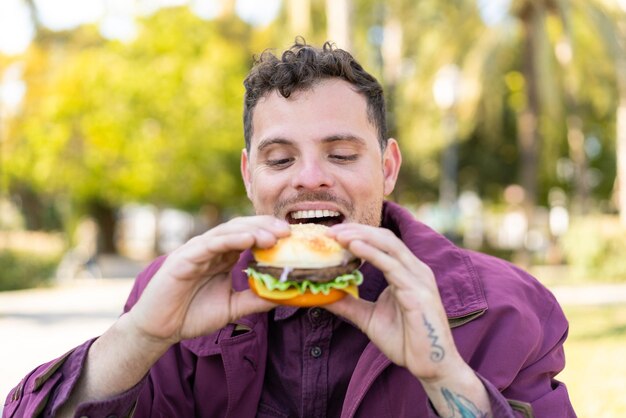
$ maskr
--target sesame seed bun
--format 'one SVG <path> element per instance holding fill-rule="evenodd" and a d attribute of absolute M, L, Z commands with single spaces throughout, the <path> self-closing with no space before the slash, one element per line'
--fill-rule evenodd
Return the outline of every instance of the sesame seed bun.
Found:
<path fill-rule="evenodd" d="M 345 265 L 349 260 L 355 258 L 352 254 L 341 246 L 337 241 L 326 235 L 328 227 L 323 225 L 310 223 L 308 224 L 296 224 L 290 225 L 291 235 L 279 239 L 274 247 L 267 249 L 254 248 L 252 252 L 259 266 L 282 267 L 317 269 Z"/>

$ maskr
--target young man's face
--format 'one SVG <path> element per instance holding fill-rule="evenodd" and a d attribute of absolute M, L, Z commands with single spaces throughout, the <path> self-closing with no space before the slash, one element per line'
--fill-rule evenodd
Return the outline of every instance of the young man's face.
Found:
<path fill-rule="evenodd" d="M 292 223 L 318 222 L 330 225 L 342 222 L 355 222 L 379 226 L 383 197 L 393 191 L 401 161 L 400 153 L 396 140 L 390 139 L 385 150 L 381 152 L 376 127 L 368 120 L 366 100 L 345 81 L 338 79 L 330 79 L 321 82 L 309 90 L 296 92 L 288 99 L 274 92 L 259 100 L 254 110 L 252 124 L 253 130 L 250 152 L 243 151 L 241 168 L 247 192 L 257 214 L 269 214 Z"/>

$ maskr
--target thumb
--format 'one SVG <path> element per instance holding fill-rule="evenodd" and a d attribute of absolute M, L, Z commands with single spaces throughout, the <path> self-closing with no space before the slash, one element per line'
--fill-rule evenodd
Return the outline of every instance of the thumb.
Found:
<path fill-rule="evenodd" d="M 325 309 L 334 314 L 342 317 L 348 320 L 365 333 L 367 329 L 374 309 L 374 303 L 348 295 L 344 298 L 334 303 L 324 306 Z"/>
<path fill-rule="evenodd" d="M 246 288 L 246 290 L 234 292 L 231 295 L 231 321 L 233 321 L 250 314 L 269 311 L 277 306 L 277 304 L 258 297 L 252 290 Z"/>

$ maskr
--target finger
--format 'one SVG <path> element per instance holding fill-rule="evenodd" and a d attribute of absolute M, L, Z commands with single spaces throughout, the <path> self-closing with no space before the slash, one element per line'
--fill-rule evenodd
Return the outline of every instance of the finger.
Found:
<path fill-rule="evenodd" d="M 235 252 L 240 252 L 254 245 L 255 240 L 253 235 L 247 232 L 216 238 L 207 243 L 202 241 L 198 237 L 194 238 L 168 256 L 160 271 L 164 273 L 166 277 L 169 276 L 180 279 L 200 279 L 208 274 L 211 275 L 228 268 L 238 260 Z M 212 267 L 218 267 L 217 271 Z M 226 262 L 230 259 L 230 264 Z"/>
<path fill-rule="evenodd" d="M 289 227 L 287 223 L 276 218 L 265 216 L 262 217 L 242 217 L 217 226 L 210 230 L 187 241 L 190 246 L 200 244 L 209 246 L 213 242 L 220 243 L 216 239 L 220 237 L 230 236 L 247 232 L 255 236 L 255 245 L 262 246 L 270 246 L 274 244 L 278 238 L 289 235 Z"/>
<path fill-rule="evenodd" d="M 405 288 L 415 287 L 418 283 L 414 278 L 416 271 L 409 268 L 397 259 L 369 244 L 356 238 L 348 244 L 348 249 L 356 256 L 369 262 L 381 271 L 385 276 L 390 284 Z"/>
<path fill-rule="evenodd" d="M 334 228 L 335 238 L 341 243 L 347 243 L 354 240 L 360 240 L 366 242 L 382 251 L 403 262 L 410 263 L 416 257 L 396 235 L 388 229 L 369 226 L 370 225 L 352 224 L 342 224 Z"/>
<path fill-rule="evenodd" d="M 374 303 L 348 295 L 339 301 L 324 306 L 325 309 L 334 314 L 342 317 L 350 321 L 366 334 L 374 309 Z"/>
<path fill-rule="evenodd" d="M 413 276 L 417 275 L 421 277 L 433 277 L 432 272 L 429 267 L 415 256 L 398 237 L 388 230 L 359 224 L 348 224 L 345 228 L 335 228 L 335 238 L 357 256 L 367 260 L 381 270 L 387 276 L 393 280 L 392 276 L 397 277 L 400 281 L 394 284 L 402 284 L 402 279 L 409 279 Z"/>
<path fill-rule="evenodd" d="M 250 314 L 262 312 L 266 312 L 274 308 L 279 305 L 258 297 L 251 289 L 231 293 L 231 321 L 233 321 Z"/>
<path fill-rule="evenodd" d="M 262 227 L 256 222 L 239 222 L 226 226 L 222 225 L 218 231 L 210 231 L 202 235 L 193 238 L 180 249 L 180 253 L 184 251 L 185 257 L 192 261 L 201 263 L 210 259 L 216 254 L 225 253 L 231 251 L 241 251 L 255 246 L 266 248 L 274 245 L 279 238 L 289 233 L 288 227 L 286 231 L 276 224 Z"/>
<path fill-rule="evenodd" d="M 289 224 L 285 221 L 272 216 L 264 215 L 241 217 L 234 218 L 227 222 L 219 225 L 204 234 L 207 234 L 217 236 L 232 233 L 233 231 L 245 229 L 263 229 L 278 236 L 286 236 L 290 233 Z"/>
<path fill-rule="evenodd" d="M 176 255 L 189 261 L 195 263 L 203 263 L 209 261 L 219 254 L 223 254 L 233 251 L 241 251 L 253 247 L 256 241 L 255 235 L 249 231 L 235 232 L 228 235 L 224 235 L 215 237 L 198 237 L 194 238 L 178 250 Z"/>
<path fill-rule="evenodd" d="M 290 234 L 289 223 L 271 216 L 254 216 L 252 217 L 244 217 L 236 218 L 213 229 L 201 235 L 199 241 L 207 240 L 211 240 L 217 237 L 230 235 L 243 232 L 249 232 L 255 236 L 255 245 L 263 247 L 274 245 L 277 238 L 283 237 Z"/>
<path fill-rule="evenodd" d="M 366 242 L 357 239 L 350 242 L 348 249 L 357 256 L 369 262 L 383 272 L 389 284 L 407 290 L 426 287 L 432 290 L 436 289 L 436 284 L 433 272 L 428 266 L 411 254 L 402 261 Z"/>

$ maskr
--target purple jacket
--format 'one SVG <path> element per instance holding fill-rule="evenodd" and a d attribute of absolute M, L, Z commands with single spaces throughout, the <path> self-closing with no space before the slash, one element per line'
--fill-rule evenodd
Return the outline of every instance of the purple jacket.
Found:
<path fill-rule="evenodd" d="M 564 366 L 563 344 L 569 326 L 554 296 L 531 276 L 507 262 L 481 254 L 460 249 L 432 230 L 413 219 L 409 212 L 394 203 L 385 202 L 383 224 L 395 232 L 415 254 L 434 271 L 458 350 L 487 388 L 495 417 L 541 417 L 550 418 L 575 417 L 565 386 L 553 378 Z M 174 346 L 155 364 L 146 378 L 131 390 L 106 401 L 81 405 L 76 416 L 103 417 L 255 417 L 262 389 L 267 351 L 267 314 L 256 314 L 244 318 L 211 335 L 184 341 Z M 436 417 L 419 382 L 407 370 L 391 363 L 371 342 L 361 355 L 347 390 L 341 417 Z M 52 416 L 68 396 L 79 377 L 91 340 L 60 358 L 37 368 L 9 393 L 2 417 Z M 151 278 L 163 262 L 161 257 L 139 275 L 125 307 L 126 311 L 132 307 Z M 238 291 L 248 286 L 242 270 L 250 256 L 246 251 L 233 271 L 233 285 Z"/>

